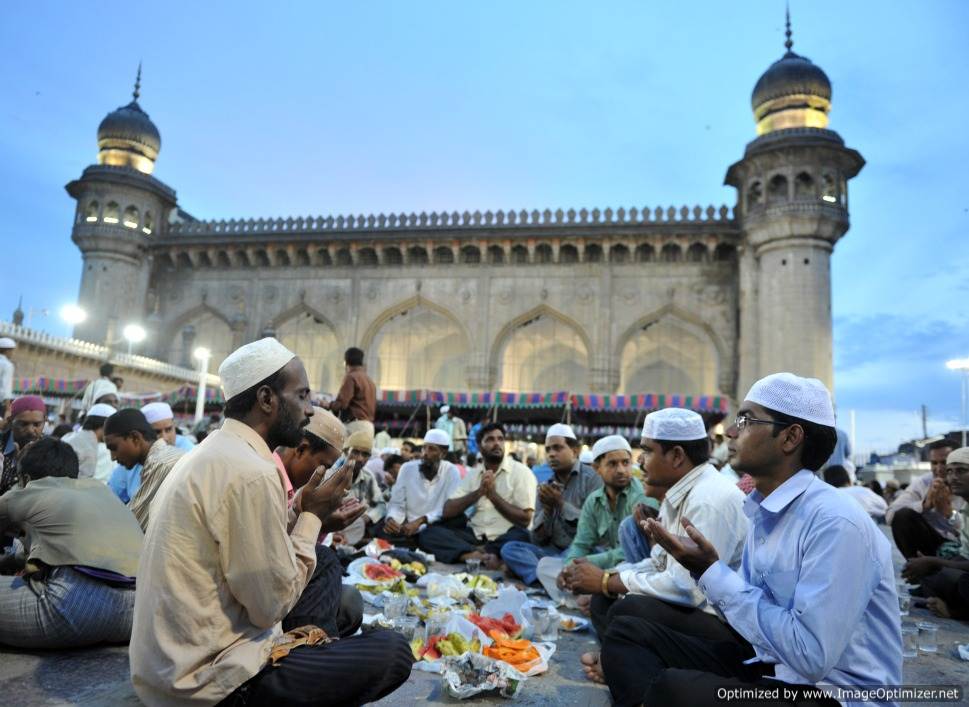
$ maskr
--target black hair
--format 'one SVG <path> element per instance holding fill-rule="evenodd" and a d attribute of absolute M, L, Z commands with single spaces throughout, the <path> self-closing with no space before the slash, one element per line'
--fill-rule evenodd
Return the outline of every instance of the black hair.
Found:
<path fill-rule="evenodd" d="M 837 443 L 837 433 L 835 427 L 822 425 L 776 411 L 765 407 L 766 411 L 774 421 L 782 424 L 773 426 L 772 436 L 777 437 L 782 430 L 795 424 L 801 426 L 804 431 L 804 439 L 801 456 L 801 467 L 817 472 L 830 457 L 834 450 Z"/>
<path fill-rule="evenodd" d="M 578 439 L 566 437 L 565 440 L 566 444 L 573 450 L 581 450 L 582 444 Z"/>
<path fill-rule="evenodd" d="M 304 428 L 302 432 L 303 440 L 307 442 L 308 447 L 311 454 L 316 454 L 321 453 L 331 446 L 328 442 L 315 434 Z"/>
<path fill-rule="evenodd" d="M 708 438 L 706 437 L 700 439 L 684 441 L 654 440 L 665 454 L 677 446 L 681 447 L 689 461 L 695 466 L 706 462 L 710 457 L 710 443 Z"/>
<path fill-rule="evenodd" d="M 87 415 L 82 424 L 82 429 L 85 430 L 97 431 L 103 427 L 107 418 L 103 416 L 91 415 Z"/>
<path fill-rule="evenodd" d="M 476 432 L 476 443 L 480 446 L 482 440 L 487 433 L 494 430 L 499 430 L 503 436 L 507 436 L 505 429 L 501 423 L 493 422 L 484 425 Z"/>
<path fill-rule="evenodd" d="M 388 471 L 394 466 L 398 464 L 404 464 L 405 462 L 404 458 L 398 454 L 392 454 L 387 457 L 384 461 L 384 471 Z"/>
<path fill-rule="evenodd" d="M 951 441 L 947 439 L 940 439 L 942 440 L 937 440 L 928 445 L 928 451 L 935 451 L 945 449 L 953 450 L 957 448 L 957 445 Z"/>
<path fill-rule="evenodd" d="M 60 477 L 77 478 L 79 473 L 79 462 L 76 452 L 70 445 L 52 437 L 45 437 L 30 445 L 25 451 L 18 465 L 18 471 L 32 480 L 40 479 L 46 477 Z"/>
<path fill-rule="evenodd" d="M 413 449 L 417 447 L 417 445 L 413 442 L 409 440 L 404 440 L 401 445 L 402 447 L 406 446 L 411 448 Z"/>
<path fill-rule="evenodd" d="M 832 486 L 837 488 L 851 485 L 850 478 L 845 466 L 837 465 L 832 465 L 823 469 L 823 476 L 825 481 Z"/>
<path fill-rule="evenodd" d="M 880 482 L 876 479 L 872 479 L 868 484 L 868 486 L 872 491 L 880 496 L 884 496 L 884 490 Z"/>
<path fill-rule="evenodd" d="M 53 430 L 50 436 L 54 438 L 59 439 L 65 435 L 73 430 L 73 425 L 66 423 L 61 423 L 56 426 Z"/>
<path fill-rule="evenodd" d="M 345 351 L 344 360 L 347 365 L 356 366 L 363 365 L 364 359 L 364 351 L 357 347 L 350 347 Z"/>
<path fill-rule="evenodd" d="M 99 370 L 101 377 L 111 377 L 114 371 L 114 366 L 110 363 L 105 363 L 100 366 Z"/>
<path fill-rule="evenodd" d="M 158 436 L 156 431 L 147 420 L 144 414 L 139 410 L 132 408 L 128 408 L 119 411 L 107 418 L 104 424 L 104 434 L 126 437 L 135 432 L 139 432 L 146 442 L 154 442 Z"/>
<path fill-rule="evenodd" d="M 268 386 L 275 394 L 280 394 L 285 386 L 285 377 L 281 368 L 266 378 L 226 401 L 224 411 L 225 417 L 238 420 L 243 419 L 257 403 L 257 391 L 264 386 Z"/>

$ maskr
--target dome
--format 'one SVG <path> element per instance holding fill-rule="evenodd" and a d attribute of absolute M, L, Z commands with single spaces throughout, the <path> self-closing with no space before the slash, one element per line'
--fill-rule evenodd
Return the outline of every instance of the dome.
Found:
<path fill-rule="evenodd" d="M 809 59 L 793 52 L 789 17 L 786 31 L 787 39 L 785 43 L 786 52 L 782 58 L 772 64 L 757 82 L 752 92 L 751 103 L 757 125 L 757 132 L 761 135 L 775 130 L 805 127 L 826 128 L 831 104 L 832 89 L 830 81 L 824 71 Z"/>
<path fill-rule="evenodd" d="M 120 107 L 106 116 L 99 125 L 97 135 L 99 149 L 98 162 L 105 165 L 132 167 L 146 174 L 151 174 L 161 146 L 160 132 L 138 103 L 140 84 L 140 66 L 132 101 L 128 105 Z"/>

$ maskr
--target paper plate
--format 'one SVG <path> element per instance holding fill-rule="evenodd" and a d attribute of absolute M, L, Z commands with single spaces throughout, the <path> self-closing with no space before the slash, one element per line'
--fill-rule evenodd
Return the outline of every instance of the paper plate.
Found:
<path fill-rule="evenodd" d="M 584 617 L 566 615 L 562 615 L 560 619 L 559 628 L 564 631 L 570 632 L 581 631 L 586 629 L 590 623 L 588 619 Z"/>

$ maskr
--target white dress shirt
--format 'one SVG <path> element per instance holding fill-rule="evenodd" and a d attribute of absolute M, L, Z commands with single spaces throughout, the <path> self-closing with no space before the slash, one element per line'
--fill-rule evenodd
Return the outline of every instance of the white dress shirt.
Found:
<path fill-rule="evenodd" d="M 869 488 L 862 486 L 848 486 L 838 489 L 856 500 L 871 517 L 883 517 L 887 510 L 888 505 L 884 498 L 880 496 Z"/>
<path fill-rule="evenodd" d="M 454 465 L 444 460 L 440 461 L 437 473 L 430 481 L 420 471 L 420 460 L 412 460 L 402 465 L 397 479 L 392 488 L 391 498 L 388 505 L 386 517 L 399 523 L 410 522 L 426 515 L 428 525 L 437 521 L 442 517 L 444 504 L 461 482 L 459 472 Z"/>
<path fill-rule="evenodd" d="M 524 510 L 535 510 L 537 493 L 537 478 L 527 466 L 506 455 L 495 474 L 495 490 L 498 496 L 515 506 Z M 490 500 L 483 496 L 475 503 L 473 511 L 469 518 L 469 524 L 476 537 L 493 540 L 505 533 L 513 526 L 512 522 L 502 515 Z M 481 478 L 485 470 L 484 466 L 470 470 L 457 488 L 452 492 L 450 498 L 460 498 L 477 490 L 481 484 Z"/>
<path fill-rule="evenodd" d="M 668 490 L 660 509 L 658 520 L 664 528 L 676 535 L 686 535 L 681 521 L 685 516 L 714 545 L 721 560 L 733 569 L 739 567 L 749 527 L 749 521 L 743 510 L 745 496 L 737 486 L 708 462 L 694 468 Z M 650 557 L 638 563 L 619 565 L 620 577 L 629 593 L 648 595 L 674 604 L 697 607 L 708 613 L 716 615 L 716 611 L 709 603 L 688 570 L 678 563 L 658 543 L 653 545 Z"/>
<path fill-rule="evenodd" d="M 14 365 L 4 354 L 0 353 L 0 403 L 14 398 L 13 389 L 13 381 L 15 372 Z"/>

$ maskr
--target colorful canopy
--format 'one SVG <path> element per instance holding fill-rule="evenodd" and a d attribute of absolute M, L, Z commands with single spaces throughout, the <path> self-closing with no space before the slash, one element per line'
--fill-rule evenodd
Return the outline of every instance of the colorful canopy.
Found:
<path fill-rule="evenodd" d="M 577 409 L 595 411 L 627 411 L 652 410 L 667 407 L 683 407 L 700 412 L 711 412 L 726 413 L 729 407 L 729 400 L 725 396 L 666 394 L 571 394 L 565 391 L 541 393 L 477 392 L 447 392 L 421 389 L 402 391 L 384 390 L 378 391 L 378 402 L 387 405 L 413 405 L 424 403 L 433 406 L 448 404 L 463 407 L 563 407 L 567 405 Z"/>

